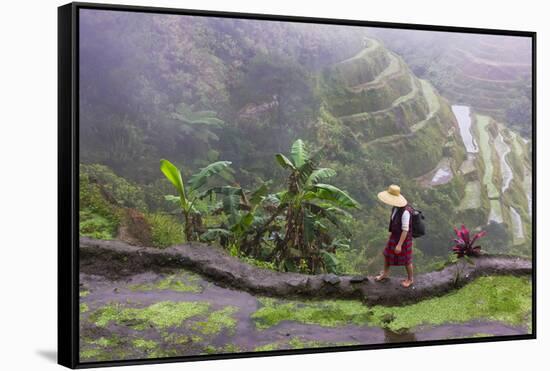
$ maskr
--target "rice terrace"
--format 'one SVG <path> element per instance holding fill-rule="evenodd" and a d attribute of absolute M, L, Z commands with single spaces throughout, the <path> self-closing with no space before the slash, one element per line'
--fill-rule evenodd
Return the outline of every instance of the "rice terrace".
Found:
<path fill-rule="evenodd" d="M 80 288 L 80 362 L 124 360 L 455 339 L 487 338 L 532 333 L 532 181 L 531 44 L 528 38 L 245 19 L 82 9 L 80 16 L 80 153 L 79 176 Z M 412 243 L 414 282 L 404 286 L 405 270 L 392 266 L 390 278 L 376 279 L 387 262 L 382 252 L 392 236 L 393 211 L 376 196 L 396 184 L 411 205 L 423 214 L 426 232 Z"/>

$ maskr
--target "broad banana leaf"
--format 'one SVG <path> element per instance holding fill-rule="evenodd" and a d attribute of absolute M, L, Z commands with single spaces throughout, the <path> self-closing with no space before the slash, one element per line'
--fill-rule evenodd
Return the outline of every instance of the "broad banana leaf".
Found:
<path fill-rule="evenodd" d="M 313 170 L 307 181 L 307 185 L 312 185 L 318 183 L 320 180 L 325 179 L 336 176 L 336 171 L 332 169 L 328 168 L 321 168 Z"/>
<path fill-rule="evenodd" d="M 297 169 L 301 168 L 309 159 L 309 157 L 304 143 L 301 139 L 297 139 L 292 145 L 291 150 L 291 156 L 294 164 Z"/>
<path fill-rule="evenodd" d="M 334 254 L 328 252 L 323 250 L 322 252 L 321 250 L 321 256 L 325 265 L 326 268 L 329 273 L 338 273 L 339 260 L 338 260 Z"/>
<path fill-rule="evenodd" d="M 221 228 L 212 228 L 214 229 L 210 229 L 201 235 L 200 238 L 203 241 L 212 241 L 222 236 L 226 236 L 226 237 L 231 235 L 231 232 L 225 229 Z"/>
<path fill-rule="evenodd" d="M 286 169 L 296 170 L 296 168 L 292 162 L 284 155 L 280 153 L 279 153 L 275 155 L 276 162 L 277 161 L 278 162 L 280 166 Z"/>
<path fill-rule="evenodd" d="M 268 193 L 268 186 L 271 182 L 270 181 L 266 182 L 265 182 L 259 187 L 254 191 L 252 193 L 250 196 L 249 201 L 252 205 L 258 205 L 264 198 Z"/>
<path fill-rule="evenodd" d="M 220 161 L 210 164 L 203 168 L 196 174 L 192 175 L 188 183 L 191 190 L 196 190 L 200 188 L 205 185 L 209 177 L 220 173 L 226 171 L 231 171 L 230 168 L 231 162 L 227 161 Z"/>
<path fill-rule="evenodd" d="M 360 208 L 360 204 L 356 201 L 346 192 L 332 185 L 319 183 L 312 186 L 316 189 L 317 198 L 328 201 L 332 202 L 341 207 Z"/>
<path fill-rule="evenodd" d="M 167 179 L 173 184 L 177 191 L 180 197 L 180 202 L 183 208 L 187 210 L 188 202 L 185 194 L 185 190 L 182 178 L 181 173 L 178 168 L 169 161 L 161 158 L 160 163 L 160 169 Z"/>

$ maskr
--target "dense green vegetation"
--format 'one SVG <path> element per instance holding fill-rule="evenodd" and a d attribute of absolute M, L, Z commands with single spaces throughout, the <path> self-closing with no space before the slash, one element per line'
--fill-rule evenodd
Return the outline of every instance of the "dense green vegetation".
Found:
<path fill-rule="evenodd" d="M 100 238 L 119 238 L 131 243 L 164 247 L 187 241 L 202 241 L 219 245 L 245 261 L 271 269 L 311 272 L 362 273 L 379 269 L 390 209 L 379 203 L 375 194 L 393 183 L 399 184 L 407 198 L 426 215 L 428 234 L 415 242 L 415 262 L 420 271 L 429 270 L 446 260 L 450 251 L 453 225 L 485 226 L 490 209 L 489 201 L 475 181 L 484 179 L 486 185 L 500 182 L 493 162 L 474 161 L 479 177 L 468 182 L 456 174 L 466 155 L 449 105 L 427 81 L 419 80 L 400 56 L 392 52 L 362 28 L 347 29 L 325 25 L 284 24 L 233 19 L 193 18 L 179 19 L 154 15 L 142 15 L 123 19 L 107 13 L 88 12 L 82 19 L 81 111 L 81 155 L 80 234 Z M 526 230 L 529 217 L 520 177 L 515 177 L 509 192 L 503 195 L 503 223 L 490 227 L 487 242 L 498 243 L 497 251 L 511 251 L 509 204 L 519 211 Z M 444 157 L 455 175 L 451 182 L 435 187 L 425 187 L 415 179 L 432 171 Z M 528 147 L 516 142 L 524 151 L 523 157 L 508 155 L 516 175 L 528 160 Z M 530 239 L 516 249 L 528 255 Z M 162 169 L 166 180 L 159 171 L 158 161 L 164 158 Z M 479 202 L 474 196 L 481 191 Z"/>
<path fill-rule="evenodd" d="M 83 10 L 80 15 L 79 235 L 100 239 L 118 239 L 133 245 L 163 248 L 184 243 L 210 244 L 253 266 L 283 272 L 370 275 L 382 267 L 391 208 L 378 200 L 377 193 L 397 183 L 408 200 L 426 216 L 427 235 L 415 240 L 413 259 L 417 273 L 442 269 L 449 263 L 483 252 L 530 256 L 532 251 L 531 164 L 531 126 L 530 66 L 521 41 L 493 40 L 491 36 L 432 33 L 396 30 L 313 24 Z M 408 336 L 483 336 L 531 332 L 532 291 L 530 279 L 510 276 L 481 277 L 453 292 L 405 306 L 372 306 L 356 300 L 308 300 L 267 298 L 218 286 L 193 273 L 161 266 L 132 275 L 117 281 L 82 270 L 80 293 L 80 360 L 85 361 L 149 358 L 409 341 Z M 467 153 L 451 103 L 471 106 L 471 134 L 480 151 Z M 454 236 L 453 226 L 465 226 Z"/>

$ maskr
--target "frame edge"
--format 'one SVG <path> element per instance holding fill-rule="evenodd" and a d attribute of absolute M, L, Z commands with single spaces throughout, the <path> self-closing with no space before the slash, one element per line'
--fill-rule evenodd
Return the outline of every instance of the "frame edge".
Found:
<path fill-rule="evenodd" d="M 74 71 L 75 61 L 74 55 L 75 39 L 74 4 L 70 3 L 58 8 L 58 145 L 58 234 L 57 303 L 57 363 L 70 368 L 76 368 L 78 361 L 78 330 L 75 326 L 75 314 L 78 307 L 78 296 L 74 295 L 78 288 L 78 283 L 75 279 L 75 273 L 79 265 L 75 266 L 74 223 L 74 189 L 75 185 L 74 178 L 74 92 L 75 75 Z"/>

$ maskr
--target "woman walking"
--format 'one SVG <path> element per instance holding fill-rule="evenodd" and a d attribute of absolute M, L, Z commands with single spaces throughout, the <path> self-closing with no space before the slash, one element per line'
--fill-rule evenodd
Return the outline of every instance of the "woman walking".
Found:
<path fill-rule="evenodd" d="M 384 258 L 384 270 L 375 279 L 375 281 L 381 281 L 389 277 L 389 272 L 390 266 L 405 266 L 407 273 L 407 279 L 401 281 L 401 285 L 406 288 L 410 287 L 413 283 L 412 246 L 412 216 L 413 210 L 401 193 L 399 185 L 390 185 L 387 190 L 378 193 L 378 198 L 386 204 L 393 206 L 389 224 L 389 230 L 390 234 L 387 243 L 383 252 Z"/>

